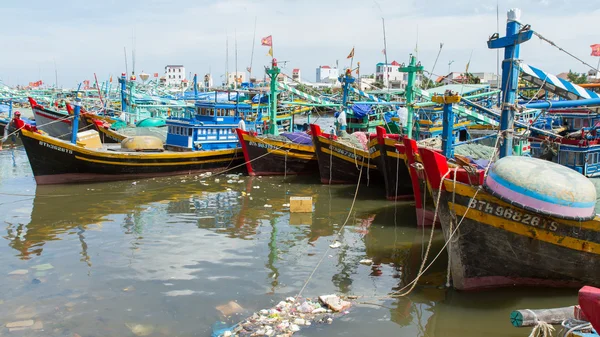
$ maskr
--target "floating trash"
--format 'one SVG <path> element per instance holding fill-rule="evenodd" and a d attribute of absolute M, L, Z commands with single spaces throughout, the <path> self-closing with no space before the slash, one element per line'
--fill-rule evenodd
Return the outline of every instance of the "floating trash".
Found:
<path fill-rule="evenodd" d="M 374 262 L 370 259 L 363 259 L 358 262 L 361 264 L 368 265 L 372 265 L 373 263 Z"/>
<path fill-rule="evenodd" d="M 55 268 L 49 263 L 45 263 L 47 264 L 42 264 L 31 267 L 32 268 L 37 270 L 38 271 L 42 271 L 49 270 Z"/>
<path fill-rule="evenodd" d="M 338 295 L 324 295 L 319 297 L 319 300 L 314 301 L 309 298 L 305 299 L 289 297 L 284 301 L 279 302 L 276 306 L 270 309 L 262 309 L 243 321 L 231 327 L 227 327 L 224 323 L 220 322 L 213 325 L 212 337 L 228 337 L 232 336 L 239 337 L 262 336 L 290 336 L 304 327 L 310 326 L 314 324 L 331 324 L 335 315 L 350 307 L 352 303 L 342 300 Z"/>
<path fill-rule="evenodd" d="M 335 241 L 333 244 L 329 245 L 330 248 L 335 248 L 333 249 L 341 247 L 341 243 L 339 241 Z"/>

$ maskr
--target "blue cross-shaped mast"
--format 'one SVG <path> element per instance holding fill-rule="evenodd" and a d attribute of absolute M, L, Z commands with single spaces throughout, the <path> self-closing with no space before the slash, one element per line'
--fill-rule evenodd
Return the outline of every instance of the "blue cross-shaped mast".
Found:
<path fill-rule="evenodd" d="M 488 42 L 488 48 L 493 49 L 504 48 L 504 59 L 502 65 L 502 85 L 501 89 L 503 93 L 501 121 L 501 129 L 504 140 L 501 144 L 500 153 L 500 158 L 512 155 L 512 135 L 515 113 L 515 107 L 516 91 L 518 87 L 518 83 L 519 67 L 516 63 L 519 57 L 520 47 L 519 45 L 531 39 L 533 31 L 526 28 L 520 29 L 521 24 L 519 22 L 521 12 L 520 9 L 510 9 L 507 14 L 506 36 L 501 38 L 495 33 Z"/>

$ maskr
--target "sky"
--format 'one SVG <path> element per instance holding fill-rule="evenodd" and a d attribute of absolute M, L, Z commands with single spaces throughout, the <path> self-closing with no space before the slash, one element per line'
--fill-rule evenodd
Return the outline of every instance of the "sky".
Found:
<path fill-rule="evenodd" d="M 93 1 L 55 0 L 1 0 L 2 26 L 0 56 L 0 80 L 9 85 L 26 84 L 40 79 L 51 86 L 55 81 L 55 68 L 58 74 L 58 86 L 73 87 L 83 80 L 93 80 L 95 72 L 100 82 L 125 71 L 124 46 L 127 50 L 128 70 L 132 70 L 131 50 L 135 50 L 135 73 L 163 73 L 166 64 L 183 64 L 188 72 L 202 74 L 211 72 L 216 83 L 220 83 L 226 70 L 226 41 L 229 40 L 229 71 L 242 71 L 252 63 L 254 76 L 262 77 L 264 66 L 269 64 L 268 47 L 260 46 L 260 38 L 273 35 L 274 53 L 285 73 L 291 74 L 293 68 L 300 68 L 304 81 L 315 81 L 315 68 L 320 65 L 348 67 L 351 61 L 345 57 L 355 48 L 355 62 L 361 62 L 361 74 L 374 73 L 376 63 L 384 61 L 382 16 L 385 20 L 388 61 L 408 62 L 409 54 L 415 52 L 427 71 L 442 75 L 450 70 L 463 72 L 470 59 L 470 72 L 495 72 L 497 64 L 496 51 L 487 48 L 486 40 L 497 31 L 496 4 L 499 8 L 501 37 L 505 30 L 507 9 L 517 7 L 522 10 L 521 22 L 595 67 L 599 58 L 590 56 L 590 44 L 600 43 L 600 0 L 319 0 L 115 0 Z M 587 72 L 590 68 L 548 44 L 535 37 L 521 47 L 521 60 L 554 74 L 567 71 Z M 433 66 L 441 44 L 443 43 L 438 62 Z M 256 39 L 253 44 L 255 19 L 256 23 Z"/>

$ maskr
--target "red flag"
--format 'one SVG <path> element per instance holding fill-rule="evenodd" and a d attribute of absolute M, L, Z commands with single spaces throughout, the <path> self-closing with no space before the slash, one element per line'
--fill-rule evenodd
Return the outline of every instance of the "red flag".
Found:
<path fill-rule="evenodd" d="M 272 36 L 270 35 L 261 39 L 261 45 L 264 46 L 272 46 Z"/>
<path fill-rule="evenodd" d="M 385 56 L 386 52 L 386 49 L 383 49 L 382 51 L 382 55 L 383 53 Z"/>
<path fill-rule="evenodd" d="M 590 46 L 592 49 L 591 56 L 600 56 L 600 44 L 595 44 Z"/>
<path fill-rule="evenodd" d="M 347 57 L 347 59 L 355 58 L 354 57 L 354 46 L 351 51 Z"/>
<path fill-rule="evenodd" d="M 159 77 L 159 73 L 154 73 L 154 77 L 156 78 Z"/>

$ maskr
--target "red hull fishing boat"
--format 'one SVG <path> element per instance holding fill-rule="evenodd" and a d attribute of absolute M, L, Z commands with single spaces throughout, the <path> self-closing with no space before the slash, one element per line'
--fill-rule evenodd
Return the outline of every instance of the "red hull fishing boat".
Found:
<path fill-rule="evenodd" d="M 426 179 L 422 169 L 423 164 L 418 154 L 417 144 L 415 140 L 404 138 L 402 144 L 396 144 L 395 146 L 397 149 L 398 153 L 404 153 L 406 157 L 406 161 L 405 164 L 409 172 L 414 199 L 418 226 L 427 226 L 440 225 L 440 220 L 438 216 L 437 219 L 434 215 L 435 206 L 431 197 L 431 191 L 428 187 Z"/>
<path fill-rule="evenodd" d="M 34 100 L 34 98 L 28 97 L 36 122 L 37 129 L 45 132 L 49 135 L 60 139 L 67 140 L 71 138 L 71 133 L 73 114 L 73 109 L 70 104 L 66 104 L 68 115 L 45 107 Z M 107 123 L 107 118 L 99 116 L 83 111 L 81 117 L 78 127 L 79 132 L 87 130 L 93 129 L 99 132 L 100 138 L 103 143 L 119 143 L 126 137 L 114 131 L 110 130 L 110 124 Z"/>
<path fill-rule="evenodd" d="M 312 174 L 318 172 L 318 161 L 309 135 L 304 134 L 308 139 L 311 145 L 289 142 L 278 141 L 271 139 L 264 141 L 256 135 L 250 132 L 237 129 L 238 138 L 241 144 L 246 162 L 248 174 L 252 176 L 277 175 L 289 175 Z"/>
<path fill-rule="evenodd" d="M 406 161 L 406 155 L 403 146 L 397 147 L 396 145 L 402 144 L 404 137 L 397 134 L 388 134 L 384 127 L 378 126 L 376 128 L 377 136 L 369 141 L 369 150 L 372 160 L 376 165 L 384 179 L 387 200 L 405 200 L 414 198 L 413 187 Z"/>
<path fill-rule="evenodd" d="M 500 159 L 492 163 L 473 162 L 453 155 L 452 125 L 448 122 L 453 120 L 452 104 L 460 101 L 460 96 L 447 94 L 439 99 L 444 105 L 444 123 L 442 153 L 426 148 L 418 149 L 427 181 L 437 208 L 447 245 L 452 281 L 455 288 L 465 290 L 521 285 L 567 287 L 586 285 L 600 286 L 600 217 L 595 215 L 596 191 L 593 183 L 575 171 L 555 163 L 528 157 L 512 156 L 513 138 L 514 107 L 518 69 L 511 64 L 519 58 L 517 44 L 527 41 L 534 34 L 526 25 L 524 30 L 519 22 L 520 10 L 510 10 L 506 38 L 499 38 L 495 34 L 487 44 L 492 48 L 505 48 L 506 59 L 503 65 L 504 108 L 502 112 Z M 582 101 L 573 101 L 573 106 L 590 104 Z"/>
<path fill-rule="evenodd" d="M 310 124 L 314 147 L 318 160 L 321 182 L 325 184 L 356 184 L 359 180 L 368 183 L 382 180 L 375 164 L 371 159 L 370 152 L 345 145 L 337 141 L 337 136 L 331 134 L 323 133 L 319 125 Z"/>

